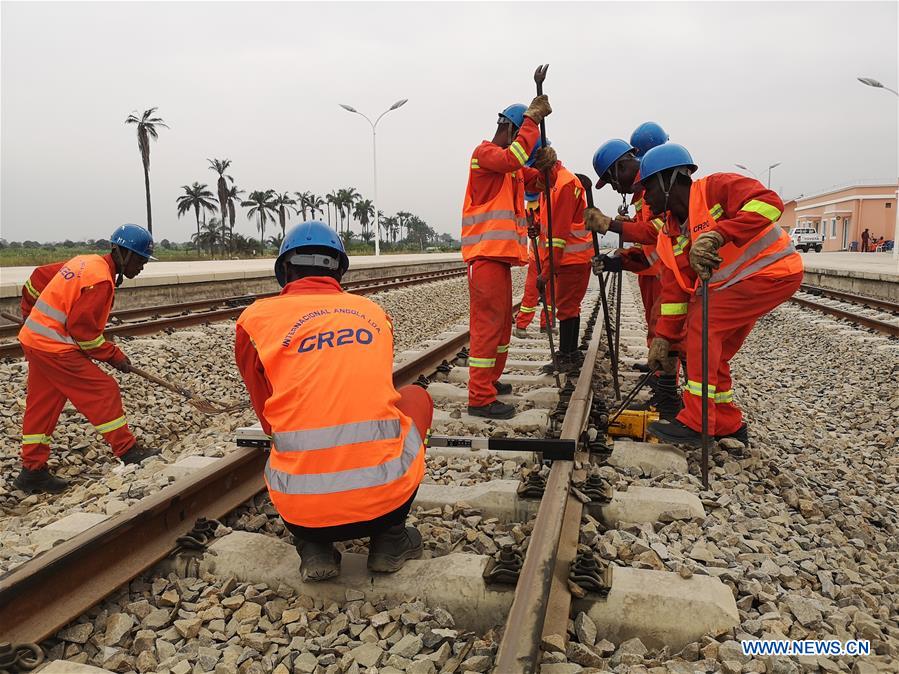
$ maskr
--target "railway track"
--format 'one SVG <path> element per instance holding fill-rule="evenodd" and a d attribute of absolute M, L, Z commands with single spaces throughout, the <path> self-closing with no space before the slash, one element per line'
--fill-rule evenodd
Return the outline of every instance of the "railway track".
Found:
<path fill-rule="evenodd" d="M 125 511 L 9 571 L 0 580 L 0 640 L 15 643 L 40 643 L 124 584 L 175 551 L 177 538 L 188 533 L 198 518 L 219 519 L 265 489 L 262 475 L 266 454 L 255 448 L 238 448 L 212 466 L 180 480 Z M 532 621 L 537 616 L 547 616 L 548 589 L 557 560 L 574 556 L 573 546 L 559 543 L 561 516 L 565 509 L 573 469 L 570 461 L 558 461 L 551 472 L 546 503 L 539 506 L 538 521 L 548 523 L 529 549 L 519 586 L 516 612 L 526 611 Z M 456 358 L 468 342 L 468 331 L 459 331 L 394 368 L 394 382 L 397 387 L 410 384 Z M 561 437 L 577 440 L 588 418 L 592 367 L 597 355 L 600 331 L 596 331 L 589 343 L 585 367 L 570 398 Z M 533 639 L 534 630 L 521 631 L 516 624 L 509 624 L 505 643 L 516 658 L 524 649 L 532 662 L 539 657 L 539 638 Z M 239 312 L 242 307 L 210 310 L 201 316 L 227 318 L 224 312 Z M 383 283 L 355 286 L 365 292 L 394 286 Z M 530 580 L 540 577 L 539 587 Z"/>
<path fill-rule="evenodd" d="M 145 335 L 217 321 L 230 320 L 240 315 L 244 308 L 255 300 L 273 296 L 279 292 L 265 293 L 195 301 L 120 310 L 113 313 L 110 318 L 110 323 L 104 333 L 107 338 L 111 336 L 126 337 Z M 429 272 L 386 276 L 378 278 L 344 282 L 344 288 L 350 292 L 363 295 L 462 276 L 466 273 L 465 268 Z M 0 358 L 21 358 L 22 352 L 19 343 L 14 339 L 20 327 L 10 322 L 0 326 L 0 338 L 13 340 L 0 344 Z"/>
<path fill-rule="evenodd" d="M 881 299 L 862 296 L 846 292 L 822 288 L 803 284 L 800 289 L 791 299 L 793 303 L 837 317 L 894 337 L 899 337 L 899 304 Z"/>

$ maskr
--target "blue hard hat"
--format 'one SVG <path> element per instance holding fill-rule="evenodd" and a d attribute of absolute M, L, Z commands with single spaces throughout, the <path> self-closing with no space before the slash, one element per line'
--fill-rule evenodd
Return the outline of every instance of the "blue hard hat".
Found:
<path fill-rule="evenodd" d="M 669 136 L 659 124 L 655 122 L 649 121 L 641 124 L 635 129 L 630 138 L 630 144 L 634 147 L 636 156 L 639 158 L 651 149 L 665 143 L 669 140 Z"/>
<path fill-rule="evenodd" d="M 596 151 L 593 157 L 593 168 L 601 180 L 605 174 L 614 163 L 623 156 L 634 149 L 630 144 L 621 139 L 612 139 L 602 144 Z"/>
<path fill-rule="evenodd" d="M 525 202 L 531 202 L 538 201 L 542 193 L 536 192 L 525 192 Z"/>
<path fill-rule="evenodd" d="M 152 255 L 154 248 L 154 244 L 153 237 L 147 229 L 135 224 L 123 224 L 116 229 L 110 237 L 110 242 L 120 247 L 131 251 L 145 258 L 152 260 L 157 260 Z"/>
<path fill-rule="evenodd" d="M 645 183 L 646 179 L 653 175 L 671 168 L 686 167 L 692 172 L 698 169 L 687 149 L 681 145 L 674 143 L 665 143 L 649 150 L 641 159 L 640 168 L 640 180 Z"/>
<path fill-rule="evenodd" d="M 516 128 L 520 128 L 524 120 L 524 114 L 528 107 L 520 103 L 515 103 L 505 108 L 499 115 L 501 117 L 513 124 Z"/>
<path fill-rule="evenodd" d="M 329 248 L 337 254 L 338 260 L 338 269 L 341 275 L 349 268 L 349 261 L 344 245 L 337 233 L 326 224 L 318 220 L 310 220 L 292 227 L 286 234 L 280 248 L 278 257 L 275 263 L 275 275 L 281 287 L 285 286 L 285 280 L 281 272 L 281 261 L 289 254 L 305 247 Z"/>
<path fill-rule="evenodd" d="M 528 159 L 525 163 L 525 166 L 531 167 L 536 159 L 536 154 L 539 149 L 543 147 L 542 138 L 538 138 L 534 147 L 531 152 Z M 547 140 L 546 146 L 549 147 L 551 146 L 551 141 Z"/>

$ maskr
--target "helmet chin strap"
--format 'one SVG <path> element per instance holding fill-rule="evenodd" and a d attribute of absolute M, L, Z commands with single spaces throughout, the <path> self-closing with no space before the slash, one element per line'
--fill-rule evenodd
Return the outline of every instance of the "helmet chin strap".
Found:
<path fill-rule="evenodd" d="M 675 167 L 666 185 L 661 172 L 656 174 L 657 179 L 660 187 L 664 193 L 665 198 L 664 203 L 663 213 L 669 213 L 669 196 L 678 176 L 682 173 L 685 175 L 689 175 L 689 173 L 685 167 Z M 682 234 L 685 224 L 685 223 L 679 223 L 681 232 Z M 666 216 L 666 230 L 669 218 Z"/>
<path fill-rule="evenodd" d="M 123 273 L 127 263 L 133 251 L 129 251 L 124 259 L 120 249 L 117 245 L 112 251 L 113 257 L 117 267 L 117 274 L 114 283 L 115 287 L 119 287 L 124 281 L 124 275 Z"/>

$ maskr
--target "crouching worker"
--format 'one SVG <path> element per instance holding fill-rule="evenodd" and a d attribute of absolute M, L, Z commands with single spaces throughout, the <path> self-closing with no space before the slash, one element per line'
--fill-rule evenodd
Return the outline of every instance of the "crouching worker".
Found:
<path fill-rule="evenodd" d="M 392 382 L 393 344 L 392 324 L 386 313 L 370 299 L 344 292 L 339 284 L 350 263 L 338 234 L 320 221 L 309 221 L 289 229 L 275 264 L 275 276 L 283 289 L 278 296 L 257 301 L 242 313 L 236 326 L 236 362 L 264 431 L 273 439 L 264 477 L 272 502 L 293 535 L 301 560 L 300 570 L 305 581 L 325 580 L 339 575 L 341 557 L 333 542 L 370 537 L 369 571 L 394 572 L 423 553 L 422 538 L 417 530 L 404 524 L 425 471 L 425 440 L 432 419 L 433 403 L 427 391 L 415 385 L 396 390 Z"/>

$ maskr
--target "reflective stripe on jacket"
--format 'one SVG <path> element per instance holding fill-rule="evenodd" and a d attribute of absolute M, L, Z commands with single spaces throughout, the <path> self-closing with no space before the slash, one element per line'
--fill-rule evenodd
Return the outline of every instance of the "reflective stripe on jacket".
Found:
<path fill-rule="evenodd" d="M 664 221 L 660 218 L 655 217 L 648 204 L 643 197 L 642 189 L 638 194 L 635 194 L 631 204 L 635 207 L 637 221 L 650 222 L 658 233 L 664 228 Z M 642 244 L 634 244 L 639 246 L 643 252 L 648 264 L 647 268 L 638 272 L 638 275 L 657 276 L 661 274 L 663 264 L 661 261 L 656 249 L 656 245 Z M 639 173 L 635 180 L 639 180 Z"/>
<path fill-rule="evenodd" d="M 416 490 L 424 474 L 424 444 L 415 426 L 395 405 L 400 397 L 392 383 L 393 340 L 390 320 L 379 306 L 363 297 L 339 292 L 307 294 L 285 294 L 253 303 L 237 321 L 253 342 L 272 390 L 262 411 L 274 437 L 264 477 L 273 503 L 284 520 L 303 527 L 325 527 L 372 520 L 402 506 Z"/>
<path fill-rule="evenodd" d="M 562 249 L 561 266 L 589 263 L 593 256 L 592 234 L 584 227 L 583 214 L 586 207 L 586 197 L 579 179 L 559 162 L 558 176 L 552 189 L 553 241 L 540 241 L 544 249 Z M 545 193 L 540 195 L 541 232 L 545 235 L 547 228 L 545 220 Z M 566 218 L 567 222 L 558 218 Z M 544 250 L 544 258 L 548 251 Z"/>
<path fill-rule="evenodd" d="M 23 345 L 41 351 L 55 353 L 94 349 L 106 342 L 102 332 L 92 339 L 82 342 L 74 340 L 66 327 L 72 308 L 84 289 L 102 282 L 115 284 L 108 262 L 100 255 L 81 255 L 71 259 L 62 266 L 39 293 L 17 337 Z M 98 318 L 97 325 L 105 326 L 111 306 L 111 297 L 109 304 L 105 306 L 103 316 Z"/>
<path fill-rule="evenodd" d="M 480 170 L 473 157 L 463 205 L 461 227 L 462 254 L 465 263 L 477 258 L 503 259 L 507 261 L 517 261 L 518 266 L 527 264 L 527 223 L 524 212 L 524 185 L 521 170 L 503 174 L 501 187 L 495 196 L 482 204 L 472 203 L 471 182 L 472 172 Z"/>
<path fill-rule="evenodd" d="M 709 280 L 711 288 L 726 288 L 744 279 L 761 273 L 768 276 L 786 276 L 802 271 L 802 262 L 787 234 L 776 224 L 781 212 L 775 207 L 760 201 L 752 200 L 742 206 L 740 210 L 753 211 L 766 210 L 765 214 L 772 222 L 744 246 L 738 246 L 731 242 L 726 243 L 717 251 L 723 262 Z M 702 233 L 715 230 L 719 221 L 724 215 L 724 209 L 719 203 L 709 208 L 706 197 L 707 177 L 693 182 L 690 193 L 689 216 L 689 235 L 680 235 L 673 239 L 663 231 L 659 234 L 657 251 L 662 261 L 673 273 L 680 287 L 686 292 L 693 292 L 699 284 L 699 279 L 692 283 L 681 272 L 676 260 L 677 256 L 688 252 L 689 244 Z"/>

